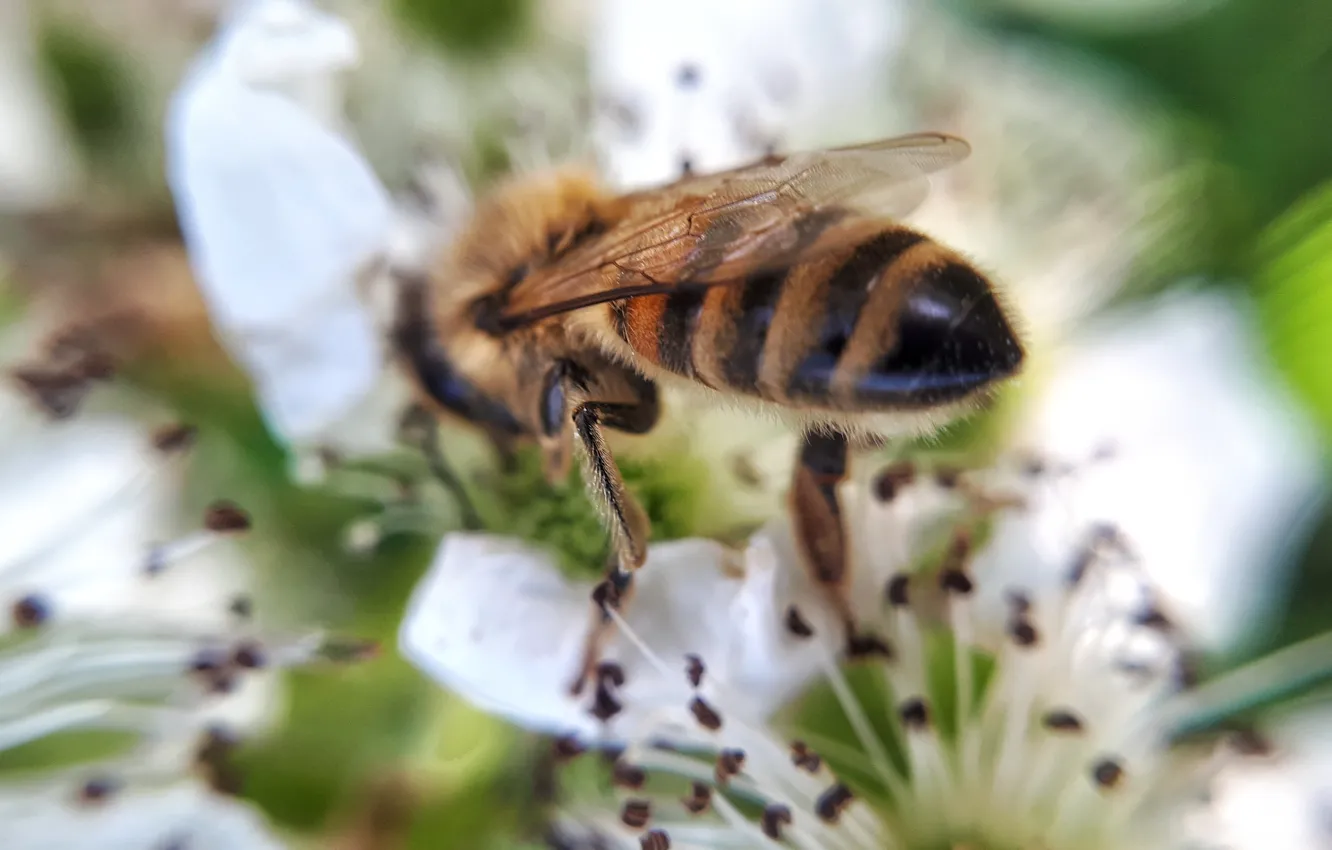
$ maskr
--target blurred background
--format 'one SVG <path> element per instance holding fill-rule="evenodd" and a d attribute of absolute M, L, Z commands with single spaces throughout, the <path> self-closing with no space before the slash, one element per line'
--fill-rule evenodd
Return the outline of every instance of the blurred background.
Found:
<path fill-rule="evenodd" d="M 1106 314 L 1169 293 L 1222 294 L 1243 318 L 1245 375 L 1235 377 L 1238 416 L 1279 397 L 1287 428 L 1274 431 L 1275 470 L 1258 484 L 1226 470 L 1240 462 L 1220 452 L 1205 473 L 1218 489 L 1268 487 L 1289 501 L 1254 584 L 1270 602 L 1244 638 L 1216 650 L 1218 668 L 1325 629 L 1332 620 L 1332 513 L 1321 499 L 1332 426 L 1332 5 L 1320 0 L 862 0 L 812 12 L 800 3 L 637 4 L 636 0 L 325 0 L 355 33 L 359 57 L 345 69 L 345 126 L 390 194 L 411 200 L 424 167 L 439 166 L 471 195 L 503 175 L 566 159 L 591 159 L 616 186 L 652 185 L 672 178 L 687 158 L 695 171 L 724 167 L 766 150 L 840 144 L 930 128 L 958 133 L 974 145 L 968 167 L 940 177 L 918 223 L 1008 280 L 1034 340 L 1035 377 L 1016 393 L 1038 395 L 1043 375 Z M 389 470 L 365 490 L 301 473 L 303 462 L 328 464 L 328 446 L 283 438 L 257 406 L 249 379 L 217 340 L 182 244 L 166 176 L 164 132 L 171 97 L 228 12 L 222 0 L 4 0 L 0 8 L 0 314 L 20 338 L 33 321 L 94 326 L 126 362 L 130 383 L 201 427 L 203 436 L 186 487 L 196 500 L 220 494 L 246 505 L 255 520 L 245 551 L 282 622 L 317 623 L 393 645 L 405 602 L 443 533 L 465 521 L 444 492 L 399 457 L 378 458 Z M 342 676 L 297 672 L 290 677 L 287 721 L 241 754 L 245 795 L 297 839 L 354 841 L 363 819 L 405 817 L 407 847 L 518 847 L 540 834 L 530 802 L 544 793 L 541 745 L 442 691 L 390 651 Z M 605 542 L 578 489 L 547 488 L 531 464 L 499 473 L 484 444 L 464 427 L 447 427 L 443 442 L 468 476 L 487 526 L 556 544 L 567 563 L 596 572 Z M 778 508 L 779 495 L 721 519 L 701 504 L 688 468 L 627 452 L 625 469 L 656 520 L 657 538 L 741 533 Z M 681 107 L 676 74 L 691 64 L 724 87 Z M 431 489 L 426 511 L 391 513 L 393 487 Z M 951 430 L 948 441 L 1004 441 L 982 422 Z M 411 788 L 409 813 L 382 812 L 383 789 Z M 433 212 L 455 228 L 465 202 Z M 1133 360 L 1147 381 L 1153 360 Z M 680 452 L 706 457 L 688 438 Z"/>

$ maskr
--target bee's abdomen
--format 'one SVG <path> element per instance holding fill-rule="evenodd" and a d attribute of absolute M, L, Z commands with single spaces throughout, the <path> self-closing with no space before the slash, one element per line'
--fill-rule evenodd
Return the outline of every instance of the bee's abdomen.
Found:
<path fill-rule="evenodd" d="M 916 408 L 955 401 L 1017 370 L 1023 350 L 986 277 L 952 252 L 907 227 L 891 226 L 857 245 L 781 269 L 756 273 L 739 281 L 705 288 L 684 286 L 669 294 L 630 299 L 612 310 L 617 331 L 639 355 L 669 371 L 721 390 L 755 396 L 784 405 L 858 411 Z"/>

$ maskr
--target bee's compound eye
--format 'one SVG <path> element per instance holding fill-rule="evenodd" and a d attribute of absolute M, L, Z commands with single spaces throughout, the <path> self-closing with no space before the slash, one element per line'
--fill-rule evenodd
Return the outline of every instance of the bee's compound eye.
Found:
<path fill-rule="evenodd" d="M 1025 356 L 1019 339 L 988 281 L 968 265 L 953 261 L 926 271 L 913 282 L 896 320 L 896 344 L 880 358 L 858 384 L 858 396 L 867 400 L 892 401 L 911 406 L 938 404 L 959 400 L 975 391 L 1016 373 Z"/>

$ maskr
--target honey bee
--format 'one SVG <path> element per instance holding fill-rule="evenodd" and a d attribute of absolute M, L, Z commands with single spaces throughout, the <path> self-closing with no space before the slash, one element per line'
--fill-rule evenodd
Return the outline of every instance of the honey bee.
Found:
<path fill-rule="evenodd" d="M 898 222 L 927 196 L 927 175 L 965 159 L 968 143 L 943 134 L 918 134 L 847 147 L 773 157 L 723 173 L 687 176 L 669 186 L 623 195 L 608 192 L 586 173 L 570 170 L 512 180 L 484 200 L 453 248 L 428 274 L 404 277 L 395 343 L 403 361 L 434 405 L 484 426 L 499 441 L 536 440 L 552 481 L 567 476 L 575 439 L 585 451 L 587 484 L 606 514 L 616 560 L 594 597 L 599 606 L 624 604 L 647 551 L 648 519 L 627 490 L 606 444 L 604 429 L 640 434 L 651 430 L 659 417 L 658 385 L 695 390 L 701 403 L 739 402 L 789 418 L 804 436 L 789 496 L 796 538 L 810 569 L 853 629 L 846 591 L 846 548 L 836 487 L 847 474 L 848 449 L 896 435 L 929 431 L 987 398 L 999 382 L 1017 373 L 1025 355 L 1012 315 L 993 284 L 961 255 Z M 584 675 L 595 665 L 599 635 L 610 627 L 603 608 L 588 643 Z"/>

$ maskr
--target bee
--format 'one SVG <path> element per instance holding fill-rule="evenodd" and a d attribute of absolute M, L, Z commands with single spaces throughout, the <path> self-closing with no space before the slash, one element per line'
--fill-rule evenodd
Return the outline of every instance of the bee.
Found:
<path fill-rule="evenodd" d="M 804 435 L 789 496 L 796 540 L 814 577 L 826 588 L 851 630 L 845 544 L 836 485 L 847 476 L 848 451 L 888 437 L 930 431 L 988 398 L 999 382 L 1019 372 L 1025 354 L 1010 310 L 991 281 L 961 255 L 897 221 L 926 198 L 929 174 L 965 159 L 968 143 L 943 134 L 917 134 L 847 147 L 767 157 L 748 166 L 710 175 L 690 175 L 663 187 L 617 196 L 581 170 L 512 179 L 483 201 L 452 249 L 428 273 L 403 279 L 395 346 L 423 393 L 440 408 L 484 426 L 501 444 L 530 439 L 539 444 L 547 477 L 561 481 L 568 473 L 575 441 L 583 448 L 588 489 L 603 509 L 614 545 L 614 564 L 595 594 L 600 625 L 589 637 L 583 678 L 596 664 L 597 643 L 611 622 L 603 607 L 624 605 L 646 553 L 648 519 L 627 490 L 606 444 L 606 428 L 641 435 L 659 421 L 659 387 L 685 387 L 702 403 L 738 403 L 785 417 Z"/>

